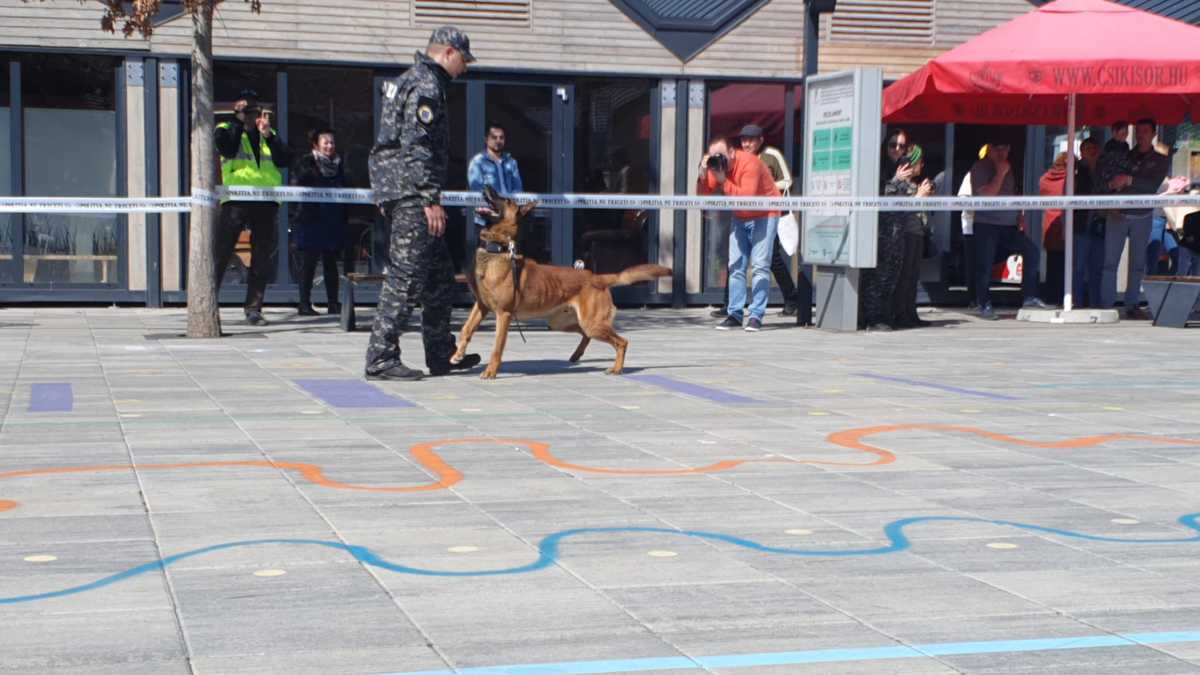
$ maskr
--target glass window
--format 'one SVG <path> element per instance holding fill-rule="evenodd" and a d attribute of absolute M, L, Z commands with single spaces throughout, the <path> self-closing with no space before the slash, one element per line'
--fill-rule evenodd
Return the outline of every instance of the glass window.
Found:
<path fill-rule="evenodd" d="M 121 61 L 114 57 L 37 54 L 21 57 L 23 106 L 24 172 L 26 194 L 33 196 L 114 196 L 118 194 L 117 151 L 116 77 Z M 113 214 L 95 216 L 81 215 L 30 214 L 25 217 L 23 276 L 25 283 L 60 283 L 117 284 L 119 217 Z"/>
<path fill-rule="evenodd" d="M 368 156 L 373 145 L 374 111 L 371 70 L 365 69 L 307 67 L 288 67 L 288 120 L 289 140 L 297 162 L 311 153 L 309 133 L 325 127 L 334 131 L 336 150 L 342 162 L 347 187 L 369 188 Z M 351 205 L 346 208 L 347 222 L 342 233 L 304 233 L 319 235 L 308 240 L 330 244 L 339 243 L 345 272 L 368 272 L 370 268 L 371 228 L 376 220 L 377 210 L 369 205 Z M 301 264 L 297 250 L 299 221 L 296 215 L 300 205 L 294 204 L 290 210 L 289 259 L 293 279 L 299 280 L 301 273 Z M 320 285 L 324 277 L 322 269 L 315 272 L 315 284 Z M 314 298 L 324 298 L 324 291 L 314 291 Z"/>
<path fill-rule="evenodd" d="M 10 136 L 11 128 L 9 64 L 7 60 L 0 59 L 0 196 L 10 196 L 12 192 L 12 182 Z M 14 271 L 14 253 L 15 233 L 13 228 L 11 214 L 0 213 L 0 283 L 12 283 L 18 276 Z"/>
<path fill-rule="evenodd" d="M 449 132 L 449 154 L 445 190 L 450 191 L 467 191 L 467 167 L 469 159 L 467 155 L 467 86 L 462 83 L 452 83 L 447 92 Z M 448 221 L 446 236 L 456 272 L 461 272 L 467 255 L 473 255 L 475 244 L 473 218 L 470 222 L 467 217 L 467 209 L 454 208 L 446 211 Z M 471 230 L 471 244 L 468 248 L 467 229 Z"/>
<path fill-rule="evenodd" d="M 575 190 L 585 193 L 648 193 L 650 186 L 651 82 L 644 80 L 582 80 L 576 84 L 574 176 Z M 573 256 L 595 273 L 612 273 L 647 261 L 650 214 L 648 210 L 596 210 L 576 210 L 574 217 Z"/>
<path fill-rule="evenodd" d="M 524 191 L 546 193 L 551 192 L 553 89 L 547 86 L 506 84 L 488 84 L 485 91 L 487 123 L 496 122 L 506 129 L 506 149 L 517 161 Z M 519 246 L 527 256 L 540 262 L 551 262 L 551 215 L 549 209 L 538 208 L 526 219 L 521 230 Z M 481 135 L 487 130 L 478 130 Z"/>
<path fill-rule="evenodd" d="M 741 129 L 748 124 L 758 125 L 764 132 L 764 144 L 777 148 L 783 148 L 786 110 L 786 84 L 733 82 L 712 85 L 708 92 L 708 113 L 707 126 L 709 139 L 719 136 L 729 137 L 734 143 Z M 704 287 L 709 288 L 725 288 L 727 281 L 729 235 L 731 214 L 727 211 L 704 211 L 703 216 L 704 266 L 703 271 Z M 775 283 L 773 275 L 770 283 Z"/>
<path fill-rule="evenodd" d="M 803 111 L 805 100 L 805 85 L 798 85 L 794 87 L 793 99 L 794 103 L 793 120 L 793 155 L 791 168 L 793 175 L 792 195 L 800 195 L 803 191 L 803 154 L 804 126 Z"/>

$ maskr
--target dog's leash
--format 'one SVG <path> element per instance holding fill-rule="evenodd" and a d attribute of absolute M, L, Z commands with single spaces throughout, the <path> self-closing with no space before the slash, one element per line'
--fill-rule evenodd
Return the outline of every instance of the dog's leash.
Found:
<path fill-rule="evenodd" d="M 517 310 L 520 304 L 520 291 L 521 269 L 522 265 L 518 260 L 515 241 L 510 240 L 508 246 L 508 254 L 510 262 L 514 293 L 514 304 L 513 319 L 523 343 L 528 343 L 523 333 L 523 328 L 517 314 Z"/>

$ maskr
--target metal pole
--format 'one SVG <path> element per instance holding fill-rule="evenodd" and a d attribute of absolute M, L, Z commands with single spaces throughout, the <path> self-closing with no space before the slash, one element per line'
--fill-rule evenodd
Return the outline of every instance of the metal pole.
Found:
<path fill-rule="evenodd" d="M 1074 210 L 1068 206 L 1064 213 L 1063 235 L 1064 241 L 1064 288 L 1063 307 L 1064 311 L 1071 311 L 1073 306 L 1073 234 Z M 1075 150 L 1077 102 L 1077 97 L 1076 93 L 1070 93 L 1068 97 L 1067 171 L 1065 189 L 1065 195 L 1074 197 L 1075 191 L 1075 179 L 1076 161 Z"/>

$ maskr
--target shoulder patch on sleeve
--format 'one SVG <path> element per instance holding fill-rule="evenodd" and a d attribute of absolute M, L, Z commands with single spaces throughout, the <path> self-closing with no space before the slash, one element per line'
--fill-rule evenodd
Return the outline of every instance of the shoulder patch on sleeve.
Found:
<path fill-rule="evenodd" d="M 394 99 L 399 89 L 398 85 L 392 81 L 386 81 L 382 87 L 382 94 L 388 99 Z"/>
<path fill-rule="evenodd" d="M 434 121 L 436 100 L 432 98 L 422 96 L 418 99 L 417 106 L 416 115 L 419 122 L 425 125 L 429 125 Z"/>

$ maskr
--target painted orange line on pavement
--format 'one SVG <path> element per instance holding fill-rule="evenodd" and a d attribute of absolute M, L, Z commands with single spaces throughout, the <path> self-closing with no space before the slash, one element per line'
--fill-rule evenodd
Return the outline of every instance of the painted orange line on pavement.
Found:
<path fill-rule="evenodd" d="M 1127 433 L 1106 434 L 1069 438 L 1056 441 L 1033 441 L 970 426 L 935 424 L 897 424 L 860 428 L 831 434 L 827 439 L 836 444 L 871 452 L 879 449 L 859 442 L 858 439 L 868 436 L 899 431 L 916 430 L 926 430 L 968 434 L 1018 446 L 1051 449 L 1082 448 L 1093 447 L 1115 441 L 1140 441 L 1168 445 L 1193 445 L 1200 446 L 1200 439 L 1195 439 Z"/>
<path fill-rule="evenodd" d="M 309 483 L 336 489 L 394 493 L 430 491 L 449 488 L 463 479 L 463 474 L 447 463 L 433 449 L 444 446 L 482 443 L 508 445 L 518 444 L 533 448 L 541 444 L 527 441 L 487 439 L 452 439 L 448 440 L 416 444 L 410 447 L 410 451 L 420 465 L 434 473 L 438 480 L 425 484 L 410 486 L 383 486 L 346 483 L 328 478 L 321 467 L 311 463 L 264 460 L 242 460 L 184 463 L 96 465 L 57 467 L 0 473 L 0 479 L 72 473 L 97 473 L 136 470 L 155 470 L 244 467 L 273 468 L 297 471 Z"/>
<path fill-rule="evenodd" d="M 863 443 L 857 440 L 863 436 L 893 430 L 886 427 L 870 427 L 834 433 L 827 436 L 827 440 L 833 444 L 864 452 L 875 456 L 872 461 L 860 462 L 780 457 L 749 458 L 724 460 L 700 467 L 688 467 L 664 469 L 633 469 L 598 467 L 569 463 L 558 458 L 549 452 L 548 445 L 541 451 L 534 449 L 534 455 L 547 464 L 560 468 L 585 472 L 622 475 L 666 476 L 716 473 L 732 469 L 744 464 L 761 463 L 811 464 L 833 466 L 876 466 L 896 462 L 896 455 L 885 449 Z"/>
<path fill-rule="evenodd" d="M 45 475 L 153 470 L 254 467 L 297 471 L 309 483 L 335 489 L 387 493 L 425 492 L 446 489 L 462 481 L 465 476 L 441 457 L 435 449 L 448 446 L 484 444 L 508 446 L 517 445 L 529 449 L 534 457 L 546 464 L 562 469 L 590 473 L 639 476 L 666 476 L 716 473 L 751 463 L 778 463 L 857 467 L 881 466 L 895 462 L 898 457 L 890 451 L 867 443 L 861 439 L 871 436 L 904 431 L 921 430 L 969 434 L 1013 445 L 1051 449 L 1092 447 L 1114 441 L 1138 441 L 1176 445 L 1200 445 L 1200 440 L 1124 433 L 1078 437 L 1055 441 L 1033 441 L 969 426 L 933 424 L 896 424 L 856 428 L 829 434 L 825 439 L 834 445 L 873 455 L 872 461 L 865 462 L 779 457 L 729 459 L 698 467 L 647 469 L 601 467 L 566 462 L 550 452 L 550 444 L 530 440 L 485 438 L 462 438 L 413 444 L 409 451 L 420 465 L 434 474 L 436 480 L 423 484 L 407 486 L 367 485 L 341 482 L 327 477 L 319 465 L 301 462 L 253 460 L 127 465 L 93 465 L 44 468 L 0 473 L 0 480 Z M 20 502 L 0 499 L 0 512 L 16 508 Z"/>

